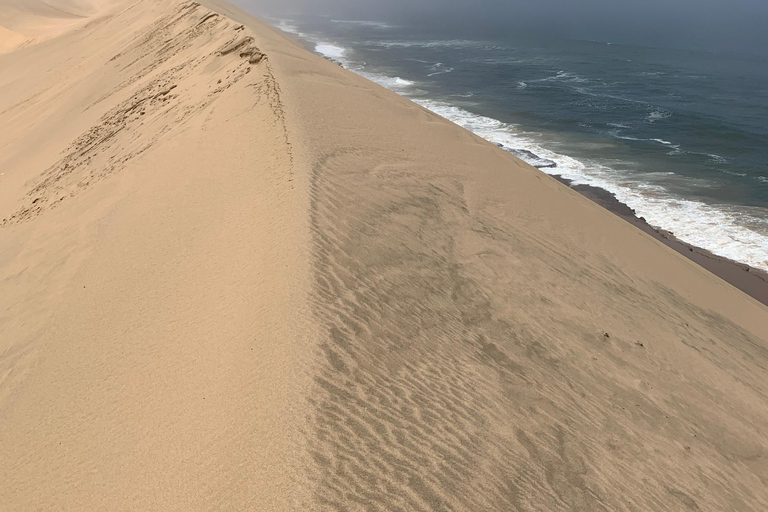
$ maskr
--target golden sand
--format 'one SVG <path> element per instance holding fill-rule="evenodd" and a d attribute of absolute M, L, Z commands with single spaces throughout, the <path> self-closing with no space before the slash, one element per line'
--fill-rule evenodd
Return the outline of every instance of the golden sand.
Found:
<path fill-rule="evenodd" d="M 265 24 L 219 0 L 50 1 L 62 15 L 16 0 L 0 0 L 0 151 L 0 510 L 20 510 L 501 510 L 768 510 L 768 308 L 544 174 L 442 118 L 301 48 Z"/>

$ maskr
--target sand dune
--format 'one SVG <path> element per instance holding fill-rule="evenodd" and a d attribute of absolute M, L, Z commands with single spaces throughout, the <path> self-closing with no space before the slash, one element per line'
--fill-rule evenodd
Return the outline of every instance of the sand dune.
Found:
<path fill-rule="evenodd" d="M 0 501 L 7 510 L 768 510 L 768 309 L 593 203 L 489 143 L 415 105 L 294 45 L 278 32 L 224 2 L 143 1 L 102 4 L 52 37 L 0 56 Z"/>
<path fill-rule="evenodd" d="M 252 64 L 256 51 L 245 27 L 191 3 L 149 1 L 116 6 L 114 11 L 62 36 L 2 57 L 0 180 L 1 235 L 0 358 L 0 502 L 3 510 L 97 510 L 282 509 L 302 488 L 291 483 L 301 410 L 296 410 L 306 373 L 301 371 L 310 338 L 305 332 L 307 274 L 305 253 L 308 201 L 291 182 L 291 153 L 285 142 L 279 92 L 267 60 Z M 226 52 L 235 42 L 245 40 L 237 52 Z"/>

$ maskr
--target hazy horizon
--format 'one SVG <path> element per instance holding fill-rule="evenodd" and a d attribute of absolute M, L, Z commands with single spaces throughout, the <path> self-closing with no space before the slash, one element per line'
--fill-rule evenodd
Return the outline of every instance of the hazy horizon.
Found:
<path fill-rule="evenodd" d="M 410 25 L 421 24 L 427 29 L 445 29 L 460 32 L 492 31 L 497 34 L 512 31 L 516 33 L 627 44 L 768 55 L 768 2 L 757 0 L 650 0 L 641 3 L 621 4 L 607 0 L 585 0 L 577 6 L 566 0 L 521 0 L 515 1 L 487 0 L 469 5 L 457 0 L 392 0 L 385 5 L 381 2 L 342 0 L 234 0 L 237 4 L 258 15 L 276 16 L 296 13 L 333 16 L 348 20 L 357 19 L 397 22 Z"/>

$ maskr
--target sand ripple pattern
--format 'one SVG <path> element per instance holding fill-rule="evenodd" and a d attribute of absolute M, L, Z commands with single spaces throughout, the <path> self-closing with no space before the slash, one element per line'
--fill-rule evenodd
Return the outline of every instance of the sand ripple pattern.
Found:
<path fill-rule="evenodd" d="M 657 283 L 637 282 L 606 261 L 583 263 L 581 254 L 563 240 L 548 240 L 523 228 L 510 226 L 490 211 L 469 211 L 461 181 L 362 148 L 332 151 L 317 162 L 313 180 L 313 223 L 315 240 L 316 288 L 315 309 L 324 331 L 312 402 L 312 477 L 318 509 L 340 511 L 581 510 L 628 511 L 667 510 L 768 510 L 768 492 L 759 497 L 749 490 L 768 482 L 764 408 L 745 414 L 734 398 L 743 392 L 766 404 L 768 381 L 764 380 L 768 352 L 756 338 L 720 317 L 697 308 Z M 584 301 L 578 295 L 585 285 L 604 293 L 605 302 Z M 648 325 L 636 311 L 655 311 L 659 324 Z M 690 381 L 691 367 L 712 381 Z"/>

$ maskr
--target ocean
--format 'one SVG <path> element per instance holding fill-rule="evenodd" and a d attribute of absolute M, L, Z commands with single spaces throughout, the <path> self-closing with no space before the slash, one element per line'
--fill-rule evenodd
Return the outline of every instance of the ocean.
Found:
<path fill-rule="evenodd" d="M 545 172 L 610 191 L 654 227 L 669 231 L 682 241 L 763 270 L 768 270 L 768 59 L 754 56 L 622 45 L 599 42 L 451 32 L 365 20 L 343 20 L 299 15 L 271 20 L 274 25 L 309 42 L 318 53 L 503 147 Z"/>

